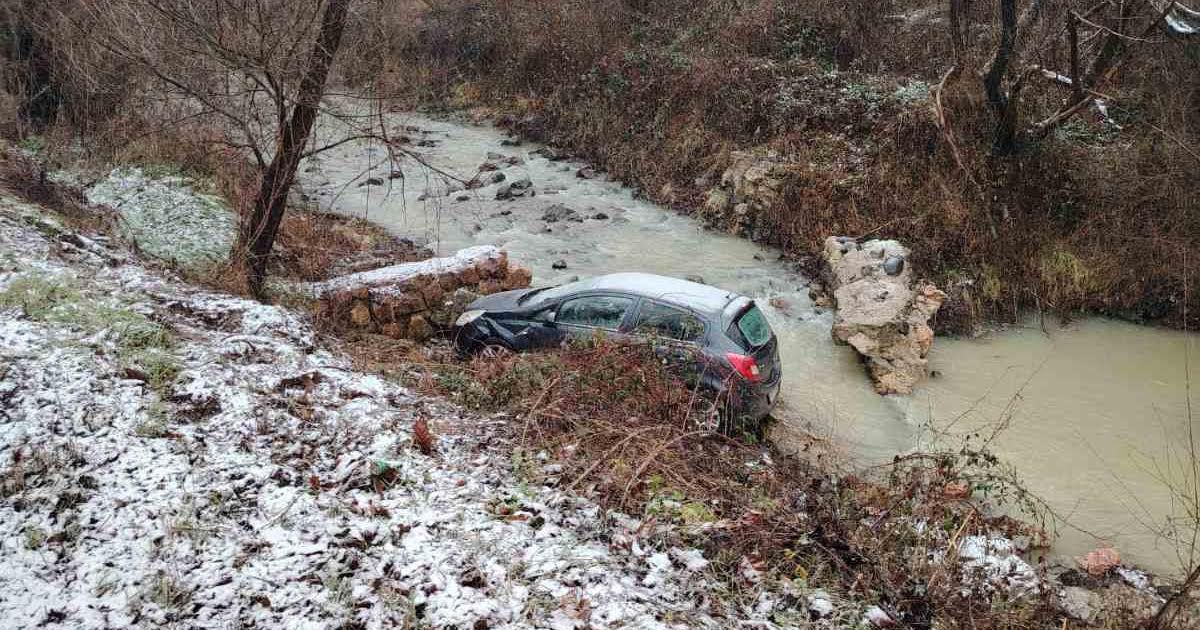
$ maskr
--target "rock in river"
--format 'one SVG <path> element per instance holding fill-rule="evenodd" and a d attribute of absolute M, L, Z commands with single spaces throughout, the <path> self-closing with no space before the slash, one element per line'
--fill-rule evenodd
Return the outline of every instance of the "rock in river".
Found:
<path fill-rule="evenodd" d="M 540 219 L 547 223 L 553 223 L 561 221 L 569 221 L 580 222 L 584 219 L 574 210 L 561 204 L 555 204 L 547 207 Z"/>
<path fill-rule="evenodd" d="M 526 196 L 533 196 L 534 192 L 531 181 L 527 176 L 520 179 L 515 180 L 508 184 L 504 184 L 497 189 L 495 199 L 502 200 Z"/>
<path fill-rule="evenodd" d="M 911 265 L 904 264 L 909 252 L 902 244 L 891 240 L 874 240 L 859 244 L 850 239 L 831 237 L 825 241 L 824 255 L 837 312 L 832 331 L 835 341 L 850 345 L 864 358 L 877 392 L 881 394 L 908 394 L 926 374 L 928 353 L 935 334 L 928 323 L 945 299 L 945 294 L 932 284 L 914 279 Z"/>
<path fill-rule="evenodd" d="M 530 155 L 539 156 L 543 157 L 551 161 L 557 161 L 565 159 L 566 155 L 550 147 L 543 147 L 530 153 Z"/>

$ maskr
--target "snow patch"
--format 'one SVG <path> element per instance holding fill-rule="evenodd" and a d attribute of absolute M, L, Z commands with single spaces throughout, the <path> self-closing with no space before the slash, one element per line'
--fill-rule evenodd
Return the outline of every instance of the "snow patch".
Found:
<path fill-rule="evenodd" d="M 87 199 L 91 203 L 110 206 L 120 213 L 122 226 L 143 252 L 162 260 L 173 261 L 187 270 L 200 271 L 226 260 L 233 243 L 236 230 L 236 216 L 219 197 L 198 192 L 190 181 L 180 176 L 155 177 L 138 168 L 117 168 L 104 179 L 86 190 Z"/>
<path fill-rule="evenodd" d="M 422 275 L 436 276 L 459 271 L 493 260 L 499 260 L 503 254 L 497 247 L 489 245 L 482 245 L 463 249 L 450 256 L 400 264 L 348 275 L 322 282 L 309 284 L 307 289 L 317 296 L 362 287 L 377 287 L 400 284 Z"/>
<path fill-rule="evenodd" d="M 958 545 L 958 556 L 962 562 L 965 584 L 980 585 L 988 589 L 1002 588 L 1019 595 L 1036 592 L 1039 588 L 1040 582 L 1036 570 L 1019 556 L 1012 541 L 1002 537 L 991 537 L 979 535 L 966 536 Z"/>

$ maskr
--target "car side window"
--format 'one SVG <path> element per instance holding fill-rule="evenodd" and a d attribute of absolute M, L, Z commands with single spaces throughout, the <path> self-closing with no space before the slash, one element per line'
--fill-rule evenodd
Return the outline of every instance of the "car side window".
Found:
<path fill-rule="evenodd" d="M 618 329 L 633 301 L 632 299 L 618 296 L 590 296 L 571 300 L 563 303 L 558 309 L 555 321 L 561 324 L 587 326 L 614 330 Z"/>
<path fill-rule="evenodd" d="M 681 341 L 690 342 L 699 340 L 704 335 L 705 325 L 701 320 L 692 314 L 682 310 L 651 302 L 646 301 L 641 308 L 635 328 L 635 333 L 662 337 Z"/>

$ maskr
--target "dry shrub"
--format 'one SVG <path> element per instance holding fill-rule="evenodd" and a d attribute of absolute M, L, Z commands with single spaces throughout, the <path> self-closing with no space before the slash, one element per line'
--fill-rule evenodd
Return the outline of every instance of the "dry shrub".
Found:
<path fill-rule="evenodd" d="M 943 9 L 915 0 L 880 2 L 782 1 L 545 2 L 538 0 L 447 0 L 435 4 L 404 39 L 413 94 L 460 106 L 485 106 L 502 111 L 501 121 L 533 139 L 555 143 L 595 162 L 655 200 L 687 211 L 697 208 L 734 149 L 771 148 L 796 168 L 779 204 L 757 217 L 748 235 L 800 256 L 814 255 L 828 234 L 898 238 L 912 246 L 920 269 L 951 293 L 938 325 L 941 330 L 971 331 L 981 319 L 1014 320 L 1027 309 L 1084 310 L 1178 326 L 1200 325 L 1200 257 L 1191 256 L 1200 235 L 1196 169 L 1200 134 L 1195 43 L 1138 46 L 1106 91 L 1112 122 L 1088 111 L 1043 141 L 1029 142 L 1015 158 L 992 156 L 993 122 L 975 71 L 991 54 L 994 3 L 967 3 L 971 32 L 958 63 L 962 69 L 943 91 L 944 130 L 917 80 L 933 87 L 953 61 Z M 1021 93 L 1022 126 L 1057 110 L 1068 95 L 1061 86 L 1034 75 Z M 1066 62 L 1060 32 L 1065 4 L 1055 5 L 1028 41 L 1045 42 L 1037 62 L 1061 69 Z"/>
<path fill-rule="evenodd" d="M 437 353 L 409 353 L 404 360 L 417 362 L 411 380 L 428 392 L 447 395 L 475 409 L 510 413 L 516 472 L 538 483 L 548 483 L 540 452 L 563 469 L 550 474 L 564 488 L 584 493 L 603 506 L 643 518 L 648 536 L 655 523 L 671 524 L 668 543 L 703 547 L 717 576 L 745 589 L 745 568 L 752 567 L 770 580 L 792 580 L 879 603 L 897 620 L 910 627 L 930 627 L 934 620 L 946 628 L 1058 628 L 1062 618 L 1051 609 L 1047 594 L 1018 598 L 977 583 L 965 583 L 956 550 L 963 537 L 978 534 L 1036 534 L 1040 531 L 1007 518 L 988 518 L 990 506 L 1001 502 L 1036 507 L 1036 502 L 1016 484 L 1014 471 L 984 451 L 966 448 L 950 453 L 914 455 L 857 476 L 840 476 L 827 466 L 785 454 L 748 436 L 730 438 L 705 423 L 710 406 L 689 384 L 689 373 L 663 364 L 649 346 L 617 344 L 601 340 L 538 353 L 481 356 L 462 364 Z"/>
<path fill-rule="evenodd" d="M 86 0 L 12 0 L 0 13 L 0 26 L 5 44 L 1 50 L 5 89 L 20 101 L 16 111 L 22 116 L 19 133 L 39 133 L 57 125 L 85 131 L 118 113 L 142 76 L 106 47 L 108 34 L 97 28 L 86 15 Z"/>
<path fill-rule="evenodd" d="M 18 113 L 23 98 L 0 88 L 0 137 L 7 138 L 19 138 L 22 134 L 23 125 Z M 9 71 L 0 66 L 0 76 Z"/>
<path fill-rule="evenodd" d="M 303 208 L 293 208 L 286 214 L 281 224 L 274 255 L 274 272 L 286 278 L 307 281 L 316 281 L 373 268 L 425 259 L 431 256 L 431 252 L 390 234 L 384 228 L 366 221 Z"/>
<path fill-rule="evenodd" d="M 49 178 L 47 166 L 37 159 L 10 147 L 2 147 L 0 151 L 0 186 L 29 202 L 47 208 L 66 220 L 71 227 L 80 231 L 115 234 L 113 213 L 106 208 L 94 206 L 88 203 L 81 189 Z"/>
<path fill-rule="evenodd" d="M 598 339 L 590 342 L 569 345 L 561 351 L 520 354 L 505 353 L 498 357 L 476 356 L 462 371 L 440 375 L 448 391 L 452 391 L 467 406 L 477 409 L 507 409 L 539 422 L 529 425 L 531 430 L 549 429 L 556 422 L 565 423 L 554 427 L 556 432 L 569 433 L 574 429 L 570 424 L 580 417 L 611 425 L 618 432 L 642 423 L 678 431 L 672 438 L 697 430 L 708 421 L 717 401 L 686 382 L 694 377 L 689 367 L 664 366 L 647 345 L 620 344 Z M 664 425 L 676 421 L 680 424 L 672 429 Z"/>

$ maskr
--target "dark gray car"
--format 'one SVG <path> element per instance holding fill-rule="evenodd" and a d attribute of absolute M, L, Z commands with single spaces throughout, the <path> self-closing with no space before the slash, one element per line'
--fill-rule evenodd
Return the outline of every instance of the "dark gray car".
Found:
<path fill-rule="evenodd" d="M 457 321 L 454 330 L 456 346 L 465 353 L 495 347 L 516 351 L 558 346 L 569 338 L 589 339 L 599 331 L 614 339 L 645 340 L 654 343 L 657 351 L 675 360 L 695 362 L 701 385 L 715 393 L 728 394 L 729 408 L 739 419 L 759 420 L 769 414 L 778 398 L 781 378 L 778 342 L 763 313 L 750 298 L 707 285 L 645 273 L 617 273 L 549 288 L 525 289 L 494 294 L 477 299 Z"/>

